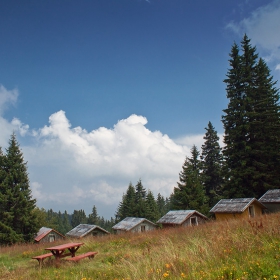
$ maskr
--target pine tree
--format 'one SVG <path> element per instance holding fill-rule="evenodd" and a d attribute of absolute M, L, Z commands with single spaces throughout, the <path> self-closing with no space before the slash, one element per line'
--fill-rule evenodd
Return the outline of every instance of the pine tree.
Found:
<path fill-rule="evenodd" d="M 153 194 L 149 189 L 146 198 L 146 213 L 145 218 L 153 222 L 156 222 L 160 217 L 158 206 Z"/>
<path fill-rule="evenodd" d="M 9 231 L 12 237 L 10 238 L 4 238 L 8 243 L 19 242 L 25 242 L 32 241 L 39 228 L 35 212 L 36 200 L 32 199 L 27 170 L 27 165 L 24 161 L 22 152 L 20 150 L 15 134 L 13 133 L 10 139 L 8 148 L 5 156 L 1 155 L 2 166 L 1 175 L 1 202 L 3 203 L 1 209 L 1 218 L 2 228 L 5 228 L 4 233 Z"/>
<path fill-rule="evenodd" d="M 135 190 L 136 190 L 135 197 L 135 211 L 133 216 L 136 217 L 142 218 L 146 217 L 147 213 L 146 204 L 146 191 L 142 184 L 141 180 L 139 180 L 136 185 Z"/>
<path fill-rule="evenodd" d="M 88 219 L 88 223 L 94 225 L 99 225 L 100 219 L 100 218 L 97 213 L 97 209 L 95 205 L 94 204 L 92 211 L 93 212 L 89 215 Z"/>
<path fill-rule="evenodd" d="M 225 190 L 224 195 L 229 198 L 240 197 L 260 197 L 267 189 L 279 188 L 279 179 L 277 175 L 279 172 L 279 141 L 280 137 L 279 116 L 279 95 L 266 64 L 262 59 L 258 59 L 256 52 L 256 48 L 251 46 L 249 38 L 245 35 L 241 43 L 242 49 L 242 54 L 239 54 L 239 47 L 235 44 L 233 45 L 230 56 L 230 68 L 224 81 L 227 86 L 227 98 L 229 99 L 228 108 L 224 110 L 225 115 L 222 116 L 225 132 L 223 153 L 225 161 L 225 167 L 224 171 L 225 179 Z"/>
<path fill-rule="evenodd" d="M 279 188 L 280 184 L 279 171 L 280 173 L 280 122 L 279 93 L 275 86 L 276 82 L 273 82 L 273 78 L 270 74 L 270 71 L 263 59 L 259 59 L 256 67 L 255 86 L 250 95 L 250 106 L 248 112 L 249 133 L 248 136 L 248 149 L 250 152 L 250 169 L 249 169 L 251 181 L 250 185 L 254 196 L 259 197 L 265 193 L 269 189 Z"/>
<path fill-rule="evenodd" d="M 179 175 L 179 181 L 174 189 L 173 195 L 171 197 L 172 205 L 172 209 L 177 210 L 196 210 L 207 215 L 208 211 L 208 200 L 205 191 L 204 187 L 201 182 L 200 169 L 199 152 L 196 146 L 194 145 L 191 150 L 191 157 L 186 157 L 182 170 Z"/>
<path fill-rule="evenodd" d="M 211 207 L 215 205 L 221 198 L 222 192 L 222 156 L 221 149 L 219 143 L 219 138 L 211 122 L 209 122 L 206 129 L 206 133 L 204 137 L 205 142 L 202 146 L 201 160 L 202 172 L 202 180 L 205 187 L 206 194 L 209 199 L 209 206 Z"/>
<path fill-rule="evenodd" d="M 116 221 L 118 222 L 126 218 L 127 217 L 133 217 L 135 213 L 135 198 L 136 192 L 134 186 L 130 183 L 127 190 L 126 194 L 123 195 L 122 200 L 119 205 L 116 214 Z"/>
<path fill-rule="evenodd" d="M 82 210 L 74 210 L 74 211 L 71 218 L 71 224 L 73 228 L 79 225 L 80 224 L 86 224 L 87 222 L 87 218 L 84 210 L 80 209 Z"/>
<path fill-rule="evenodd" d="M 227 197 L 242 197 L 243 195 L 242 179 L 239 175 L 244 167 L 243 155 L 245 150 L 246 141 L 245 120 L 244 114 L 245 110 L 244 99 L 244 91 L 242 82 L 241 67 L 241 59 L 238 46 L 234 43 L 230 55 L 231 59 L 229 60 L 231 68 L 228 72 L 227 77 L 229 77 L 223 81 L 227 84 L 227 98 L 229 99 L 228 108 L 224 110 L 225 114 L 222 118 L 225 131 L 224 141 L 225 145 L 223 152 L 226 164 L 224 169 L 225 183 L 225 190 L 224 195 Z"/>
<path fill-rule="evenodd" d="M 56 230 L 59 230 L 59 222 L 58 213 L 57 213 L 51 209 L 50 209 L 48 210 L 47 210 L 46 214 L 47 224 L 46 222 L 45 226 Z"/>
<path fill-rule="evenodd" d="M 72 228 L 69 220 L 69 216 L 66 210 L 65 210 L 63 214 L 63 219 L 62 217 L 63 221 L 64 231 L 60 233 L 62 233 L 65 234 L 71 230 Z"/>
<path fill-rule="evenodd" d="M 158 192 L 157 200 L 158 201 L 156 201 L 160 217 L 164 216 L 168 211 L 165 210 L 167 210 L 166 207 L 166 201 L 163 196 L 159 193 Z"/>

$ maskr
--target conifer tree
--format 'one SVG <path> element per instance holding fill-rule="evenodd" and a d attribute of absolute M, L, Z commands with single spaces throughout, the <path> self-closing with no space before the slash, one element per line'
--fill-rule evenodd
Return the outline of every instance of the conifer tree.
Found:
<path fill-rule="evenodd" d="M 219 138 L 211 122 L 209 122 L 206 131 L 204 138 L 205 142 L 202 146 L 201 158 L 202 178 L 203 183 L 205 187 L 206 194 L 209 199 L 209 206 L 211 207 L 215 205 L 221 198 L 222 192 L 222 154 L 221 149 L 219 143 Z"/>
<path fill-rule="evenodd" d="M 5 156 L 1 155 L 2 167 L 1 173 L 0 190 L 1 208 L 0 212 L 2 228 L 1 232 L 5 235 L 7 231 L 11 237 L 1 239 L 9 243 L 18 242 L 25 242 L 32 241 L 39 228 L 34 210 L 36 206 L 36 200 L 32 198 L 29 182 L 26 163 L 24 161 L 23 155 L 20 149 L 14 133 L 13 133 L 10 139 L 8 148 Z"/>
<path fill-rule="evenodd" d="M 65 234 L 68 232 L 72 229 L 69 219 L 69 216 L 66 210 L 65 210 L 63 214 L 62 215 L 62 219 L 63 231 L 60 233 Z"/>
<path fill-rule="evenodd" d="M 141 180 L 139 180 L 136 185 L 135 190 L 136 190 L 135 195 L 135 208 L 134 217 L 137 217 L 142 218 L 146 217 L 147 212 L 146 205 L 146 191 L 142 184 Z"/>
<path fill-rule="evenodd" d="M 122 220 L 127 217 L 133 217 L 135 214 L 135 198 L 136 194 L 135 187 L 130 183 L 127 190 L 126 194 L 123 195 L 122 200 L 119 205 L 116 214 L 116 221 L 118 222 Z"/>
<path fill-rule="evenodd" d="M 279 188 L 280 184 L 280 180 L 279 176 L 280 170 L 280 118 L 279 95 L 279 91 L 275 88 L 276 82 L 273 82 L 273 78 L 270 74 L 270 71 L 263 59 L 259 59 L 256 67 L 255 86 L 250 95 L 250 105 L 248 111 L 248 121 L 249 125 L 248 142 L 248 151 L 250 151 L 251 160 L 249 163 L 250 185 L 254 196 L 259 197 L 265 193 L 269 189 Z"/>
<path fill-rule="evenodd" d="M 73 228 L 79 225 L 80 224 L 86 224 L 87 222 L 87 218 L 85 213 L 83 209 L 79 210 L 74 210 L 73 214 L 71 218 L 71 224 Z"/>
<path fill-rule="evenodd" d="M 146 198 L 146 213 L 145 218 L 153 222 L 156 222 L 160 217 L 160 216 L 157 203 L 152 192 L 149 189 Z"/>
<path fill-rule="evenodd" d="M 158 194 L 157 199 L 156 203 L 157 201 L 157 205 L 160 217 L 164 216 L 168 211 L 167 212 L 166 205 L 166 201 L 163 196 L 159 193 Z"/>
<path fill-rule="evenodd" d="M 279 173 L 280 165 L 279 158 L 280 146 L 279 141 L 280 137 L 279 114 L 279 92 L 275 87 L 275 83 L 266 64 L 262 59 L 258 59 L 258 54 L 256 54 L 256 48 L 251 46 L 250 41 L 246 34 L 241 42 L 242 52 L 240 55 L 238 46 L 234 44 L 231 51 L 230 58 L 230 68 L 224 81 L 227 86 L 227 98 L 229 99 L 228 108 L 224 110 L 225 115 L 222 116 L 225 132 L 223 153 L 225 160 L 225 170 L 224 168 L 225 181 L 224 185 L 225 189 L 224 195 L 229 198 L 240 197 L 260 197 L 267 189 L 279 188 Z"/>
<path fill-rule="evenodd" d="M 207 199 L 204 187 L 201 181 L 200 171 L 200 167 L 199 152 L 196 146 L 194 145 L 191 150 L 191 157 L 186 157 L 182 170 L 179 175 L 179 182 L 177 183 L 178 187 L 174 187 L 174 191 L 171 197 L 172 205 L 172 209 L 177 210 L 196 210 L 204 214 L 208 214 L 208 199 Z"/>
<path fill-rule="evenodd" d="M 88 219 L 88 223 L 94 225 L 99 225 L 100 219 L 100 217 L 98 215 L 96 206 L 94 204 L 92 211 L 91 215 L 90 213 Z"/>

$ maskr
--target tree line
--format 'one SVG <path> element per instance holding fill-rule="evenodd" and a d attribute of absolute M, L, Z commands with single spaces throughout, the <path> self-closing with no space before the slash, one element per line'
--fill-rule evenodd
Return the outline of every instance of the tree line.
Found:
<path fill-rule="evenodd" d="M 108 220 L 103 217 L 98 215 L 96 206 L 94 205 L 91 212 L 88 216 L 83 209 L 78 210 L 74 210 L 72 214 L 68 214 L 66 210 L 62 213 L 60 211 L 56 212 L 51 209 L 47 210 L 43 208 L 40 209 L 38 208 L 35 209 L 36 214 L 40 217 L 39 222 L 39 227 L 46 227 L 54 229 L 63 234 L 65 234 L 80 224 L 88 224 L 95 225 L 99 226 L 111 233 L 112 227 L 115 223 L 115 218 Z"/>
<path fill-rule="evenodd" d="M 165 198 L 159 193 L 155 199 L 154 195 L 151 190 L 145 191 L 147 190 L 143 187 L 141 179 L 137 183 L 135 187 L 130 183 L 126 192 L 123 196 L 121 202 L 120 202 L 115 215 L 116 217 L 115 219 L 117 223 L 127 217 L 138 217 L 145 218 L 153 222 L 155 222 L 161 217 L 168 212 L 170 208 L 169 205 L 169 199 Z"/>
<path fill-rule="evenodd" d="M 245 33 L 240 47 L 234 42 L 229 55 L 229 68 L 226 75 L 225 83 L 228 102 L 227 108 L 223 110 L 222 121 L 224 128 L 224 147 L 220 147 L 217 132 L 210 121 L 207 126 L 201 151 L 193 144 L 190 156 L 186 157 L 179 175 L 179 179 L 170 196 L 166 199 L 159 193 L 156 199 L 152 192 L 143 187 L 140 179 L 135 187 L 130 183 L 115 213 L 115 218 L 108 221 L 98 215 L 95 205 L 90 215 L 86 216 L 83 210 L 74 210 L 73 214 L 55 212 L 51 210 L 37 209 L 36 200 L 32 198 L 27 171 L 27 166 L 13 132 L 5 155 L 0 148 L 0 244 L 10 244 L 18 242 L 31 242 L 41 226 L 48 226 L 56 229 L 63 233 L 81 223 L 93 223 L 109 230 L 114 223 L 128 216 L 147 218 L 152 221 L 156 221 L 171 209 L 185 209 L 196 210 L 208 215 L 209 209 L 213 206 L 222 198 L 261 197 L 268 189 L 275 189 L 280 187 L 280 125 L 279 91 L 266 63 L 256 52 L 256 48 L 251 45 L 250 40 Z"/>

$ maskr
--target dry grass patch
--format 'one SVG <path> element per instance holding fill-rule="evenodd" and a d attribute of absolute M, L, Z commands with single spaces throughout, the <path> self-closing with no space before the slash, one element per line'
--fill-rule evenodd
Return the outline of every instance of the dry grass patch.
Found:
<path fill-rule="evenodd" d="M 247 221 L 211 222 L 196 227 L 180 228 L 174 228 L 166 230 L 158 230 L 145 233 L 113 235 L 83 239 L 85 245 L 80 248 L 79 253 L 94 251 L 98 252 L 94 259 L 85 259 L 76 264 L 71 264 L 62 260 L 60 267 L 56 269 L 52 262 L 47 263 L 40 271 L 37 262 L 30 257 L 43 253 L 46 245 L 20 245 L 0 248 L 0 267 L 1 279 L 75 279 L 79 280 L 108 279 L 118 280 L 173 279 L 189 279 L 194 280 L 198 279 L 251 280 L 259 280 L 280 279 L 280 213 L 265 216 Z"/>

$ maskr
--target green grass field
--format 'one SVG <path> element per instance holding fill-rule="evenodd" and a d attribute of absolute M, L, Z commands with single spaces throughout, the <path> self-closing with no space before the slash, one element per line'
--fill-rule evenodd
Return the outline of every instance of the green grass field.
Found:
<path fill-rule="evenodd" d="M 94 237 L 81 240 L 86 244 L 77 252 L 98 251 L 97 256 L 93 259 L 84 259 L 76 264 L 62 260 L 59 267 L 56 267 L 53 260 L 45 260 L 44 266 L 40 269 L 37 261 L 30 258 L 44 253 L 49 244 L 39 244 L 18 245 L 0 248 L 0 279 L 75 279 L 79 280 L 110 279 L 116 280 L 175 279 L 203 279 L 207 280 L 214 279 L 239 280 L 280 279 L 280 213 L 263 216 L 259 218 L 243 221 L 216 222 L 212 221 L 204 225 L 193 227 L 162 230 L 157 230 L 149 233 L 113 235 L 98 238 Z"/>

